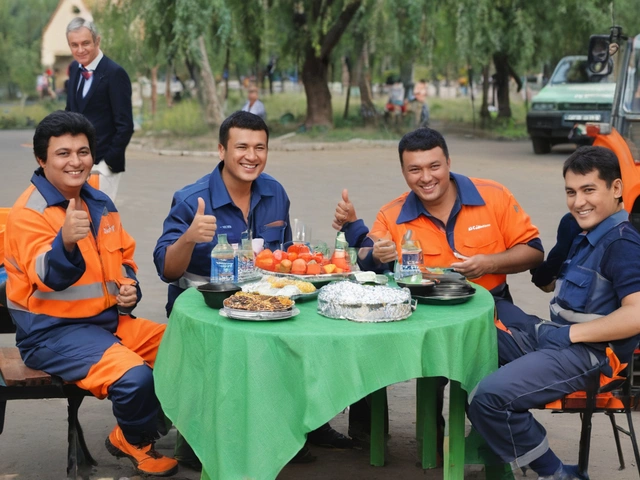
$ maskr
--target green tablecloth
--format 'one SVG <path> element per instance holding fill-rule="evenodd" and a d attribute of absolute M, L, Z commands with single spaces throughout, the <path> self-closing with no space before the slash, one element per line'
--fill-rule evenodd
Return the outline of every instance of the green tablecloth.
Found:
<path fill-rule="evenodd" d="M 191 288 L 177 299 L 157 357 L 154 374 L 157 394 L 167 415 L 189 442 L 203 463 L 203 479 L 273 479 L 304 444 L 306 433 L 328 421 L 350 404 L 368 394 L 385 386 L 417 377 L 443 376 L 456 381 L 468 392 L 485 376 L 497 368 L 496 337 L 493 321 L 494 304 L 491 295 L 479 286 L 476 295 L 466 304 L 445 306 L 420 305 L 410 318 L 400 322 L 368 324 L 326 318 L 316 314 L 316 301 L 297 304 L 301 312 L 297 317 L 285 321 L 251 322 L 227 319 L 206 306 L 200 292 Z"/>

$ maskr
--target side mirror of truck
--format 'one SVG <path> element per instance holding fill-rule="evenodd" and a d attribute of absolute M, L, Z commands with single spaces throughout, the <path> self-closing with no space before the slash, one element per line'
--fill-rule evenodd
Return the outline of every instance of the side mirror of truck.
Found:
<path fill-rule="evenodd" d="M 591 72 L 596 75 L 601 75 L 605 76 L 610 74 L 612 70 L 612 66 L 609 60 L 610 52 L 610 35 L 592 35 L 589 42 L 588 59 L 588 67 Z"/>

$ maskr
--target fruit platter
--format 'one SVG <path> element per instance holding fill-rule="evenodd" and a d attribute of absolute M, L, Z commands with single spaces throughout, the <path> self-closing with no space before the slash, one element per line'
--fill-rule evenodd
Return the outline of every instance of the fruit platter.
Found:
<path fill-rule="evenodd" d="M 278 276 L 288 276 L 305 280 L 316 285 L 348 277 L 352 272 L 350 260 L 345 250 L 338 249 L 329 257 L 319 252 L 314 252 L 304 243 L 293 243 L 286 251 L 280 250 L 271 251 L 265 249 L 255 257 L 255 267 L 265 273 L 269 273 Z"/>

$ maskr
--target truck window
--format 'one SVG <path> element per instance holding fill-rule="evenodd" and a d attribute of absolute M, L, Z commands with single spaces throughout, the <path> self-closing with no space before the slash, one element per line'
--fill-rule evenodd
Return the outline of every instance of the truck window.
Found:
<path fill-rule="evenodd" d="M 579 58 L 564 58 L 557 66 L 552 76 L 550 84 L 566 84 L 589 83 L 610 83 L 615 81 L 613 73 L 607 76 L 595 75 L 588 69 L 586 60 Z"/>

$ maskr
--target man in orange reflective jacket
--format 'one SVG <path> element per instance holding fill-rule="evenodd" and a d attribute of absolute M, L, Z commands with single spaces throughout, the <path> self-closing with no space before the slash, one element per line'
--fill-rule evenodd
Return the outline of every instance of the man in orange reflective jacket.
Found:
<path fill-rule="evenodd" d="M 177 473 L 177 462 L 154 451 L 159 403 L 155 395 L 152 370 L 158 346 L 167 326 L 131 316 L 131 312 L 142 296 L 135 276 L 137 267 L 133 259 L 135 243 L 122 227 L 118 212 L 109 197 L 86 183 L 92 167 L 95 148 L 95 130 L 89 121 L 78 113 L 58 111 L 47 116 L 37 127 L 34 136 L 34 153 L 39 167 L 33 174 L 30 185 L 14 204 L 6 224 L 7 305 L 17 326 L 16 339 L 24 363 L 31 368 L 42 370 L 89 391 L 98 398 L 111 398 L 117 425 L 106 440 L 106 447 L 113 456 L 130 458 L 139 473 L 167 476 Z"/>

